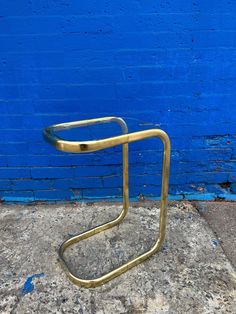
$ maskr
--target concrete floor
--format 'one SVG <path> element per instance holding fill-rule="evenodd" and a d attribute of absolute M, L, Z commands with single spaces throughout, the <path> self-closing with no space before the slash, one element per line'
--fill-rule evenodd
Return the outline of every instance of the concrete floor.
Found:
<path fill-rule="evenodd" d="M 120 205 L 87 204 L 12 206 L 0 205 L 0 226 L 1 230 L 0 249 L 0 313 L 100 313 L 108 314 L 115 313 L 148 313 L 152 314 L 161 313 L 177 314 L 182 313 L 200 314 L 221 313 L 236 313 L 236 271 L 225 253 L 227 244 L 219 224 L 219 231 L 211 229 L 210 215 L 204 214 L 209 223 L 195 210 L 208 207 L 205 203 L 196 203 L 194 208 L 188 201 L 169 204 L 167 236 L 163 248 L 148 260 L 101 287 L 89 289 L 78 287 L 68 281 L 57 260 L 57 250 L 61 242 L 71 235 L 85 230 L 115 217 L 120 209 Z M 94 278 L 108 271 L 149 248 L 155 239 L 158 228 L 159 203 L 133 204 L 128 215 L 121 225 L 80 243 L 68 250 L 67 259 L 78 275 L 84 278 Z M 233 229 L 230 233 L 234 240 Z M 221 241 L 216 235 L 221 234 Z M 226 247 L 221 247 L 222 242 Z"/>
<path fill-rule="evenodd" d="M 205 219 L 208 223 L 210 227 L 216 235 L 226 255 L 231 262 L 235 269 L 236 267 L 236 202 L 198 202 L 194 204 L 196 208 L 199 212 Z"/>

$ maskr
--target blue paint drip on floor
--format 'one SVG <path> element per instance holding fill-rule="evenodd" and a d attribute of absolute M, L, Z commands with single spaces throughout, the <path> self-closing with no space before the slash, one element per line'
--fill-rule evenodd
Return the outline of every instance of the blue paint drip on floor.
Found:
<path fill-rule="evenodd" d="M 218 240 L 214 239 L 211 241 L 213 248 L 216 248 L 217 247 L 219 243 Z"/>
<path fill-rule="evenodd" d="M 35 278 L 39 278 L 44 276 L 46 274 L 42 273 L 38 273 L 40 274 L 35 274 L 31 276 L 28 277 L 25 282 L 21 292 L 23 293 L 21 294 L 26 294 L 32 292 L 34 289 L 35 288 L 33 282 L 31 281 Z"/>

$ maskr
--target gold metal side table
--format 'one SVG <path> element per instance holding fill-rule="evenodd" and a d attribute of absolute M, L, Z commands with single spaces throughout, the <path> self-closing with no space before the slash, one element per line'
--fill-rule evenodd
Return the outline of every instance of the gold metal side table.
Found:
<path fill-rule="evenodd" d="M 77 153 L 92 152 L 107 148 L 113 147 L 117 145 L 122 145 L 123 173 L 123 208 L 118 217 L 113 220 L 82 233 L 74 236 L 62 243 L 59 249 L 59 259 L 64 270 L 71 281 L 75 284 L 89 288 L 90 287 L 96 287 L 107 282 L 147 259 L 160 249 L 165 237 L 166 225 L 166 219 L 168 191 L 168 186 L 170 162 L 170 143 L 168 135 L 163 131 L 159 129 L 152 129 L 130 133 L 128 133 L 128 129 L 126 124 L 123 119 L 116 117 L 104 117 L 106 118 L 101 118 L 58 124 L 50 126 L 44 129 L 44 136 L 47 141 L 61 151 Z M 161 139 L 164 148 L 163 153 L 162 180 L 159 233 L 153 247 L 144 253 L 122 265 L 108 273 L 96 279 L 89 280 L 78 278 L 68 266 L 64 258 L 64 251 L 70 246 L 82 240 L 90 237 L 100 232 L 110 228 L 118 224 L 123 220 L 127 213 L 129 205 L 128 172 L 128 143 L 152 137 L 156 137 Z M 54 133 L 56 131 L 65 130 L 95 124 L 108 123 L 111 122 L 117 122 L 121 127 L 123 134 L 118 136 L 92 141 L 72 141 L 64 140 Z"/>

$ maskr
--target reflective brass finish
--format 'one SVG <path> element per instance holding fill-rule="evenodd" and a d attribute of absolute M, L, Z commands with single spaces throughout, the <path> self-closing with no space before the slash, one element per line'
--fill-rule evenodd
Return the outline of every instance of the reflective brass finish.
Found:
<path fill-rule="evenodd" d="M 88 288 L 91 287 L 96 287 L 105 283 L 145 260 L 151 256 L 160 249 L 165 237 L 166 225 L 166 219 L 168 191 L 169 170 L 170 162 L 170 142 L 167 134 L 163 131 L 159 129 L 153 129 L 135 132 L 128 134 L 128 129 L 125 122 L 121 118 L 113 117 L 105 117 L 107 118 L 102 118 L 66 123 L 54 125 L 49 127 L 44 130 L 44 138 L 58 149 L 63 151 L 76 153 L 91 152 L 111 147 L 118 145 L 122 145 L 123 171 L 123 208 L 118 217 L 111 221 L 98 226 L 83 233 L 74 236 L 63 242 L 59 249 L 59 259 L 61 264 L 70 280 L 74 283 Z M 128 143 L 148 138 L 156 137 L 161 139 L 164 147 L 162 171 L 162 184 L 161 195 L 160 218 L 159 233 L 153 247 L 146 252 L 106 274 L 96 279 L 88 280 L 78 278 L 69 268 L 64 258 L 64 251 L 71 245 L 112 227 L 118 224 L 123 220 L 127 213 L 129 205 L 128 178 Z M 107 123 L 109 122 L 116 122 L 120 125 L 124 134 L 118 136 L 92 141 L 67 141 L 55 135 L 53 131 L 57 131 L 100 123 Z"/>

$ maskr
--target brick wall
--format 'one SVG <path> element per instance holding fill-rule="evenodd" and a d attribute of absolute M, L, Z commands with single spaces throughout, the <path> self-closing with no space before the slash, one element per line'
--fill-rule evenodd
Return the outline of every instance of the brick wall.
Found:
<path fill-rule="evenodd" d="M 133 0 L 119 1 L 77 1 L 73 0 L 43 1 L 10 0 L 0 4 L 0 122 L 1 133 L 0 144 L 0 197 L 4 201 L 61 200 L 73 200 L 85 198 L 121 197 L 121 147 L 84 155 L 68 154 L 57 151 L 44 142 L 41 135 L 42 129 L 50 124 L 109 115 L 121 116 L 127 121 L 130 131 L 159 127 L 169 134 L 172 142 L 170 198 L 211 199 L 217 198 L 236 199 L 236 146 L 235 142 L 236 118 L 235 98 L 236 94 L 236 2 L 227 0 L 215 1 L 190 1 L 186 0 L 150 1 Z M 133 198 L 157 198 L 160 192 L 161 166 L 161 145 L 156 139 L 130 144 L 130 193 Z M 114 124 L 71 131 L 67 134 L 71 138 L 92 139 L 118 134 L 119 130 Z"/>

